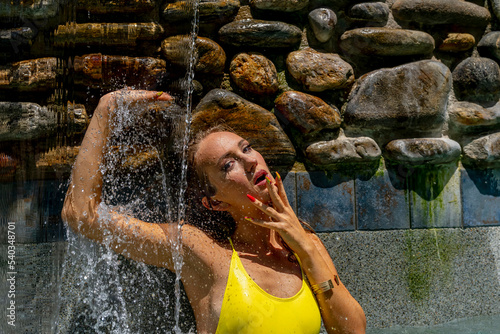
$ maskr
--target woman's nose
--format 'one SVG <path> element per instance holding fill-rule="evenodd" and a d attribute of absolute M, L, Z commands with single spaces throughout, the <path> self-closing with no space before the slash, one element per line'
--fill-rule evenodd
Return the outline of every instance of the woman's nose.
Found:
<path fill-rule="evenodd" d="M 246 155 L 243 159 L 245 166 L 245 171 L 249 172 L 253 172 L 255 169 L 257 165 L 257 159 Z"/>

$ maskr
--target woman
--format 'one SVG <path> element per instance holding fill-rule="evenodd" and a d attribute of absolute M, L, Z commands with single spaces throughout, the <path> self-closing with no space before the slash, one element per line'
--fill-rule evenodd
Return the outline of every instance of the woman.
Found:
<path fill-rule="evenodd" d="M 272 175 L 261 155 L 250 147 L 248 142 L 234 133 L 221 131 L 210 131 L 198 137 L 190 149 L 192 169 L 199 179 L 201 200 L 198 204 L 212 212 L 226 212 L 233 220 L 233 229 L 229 231 L 230 238 L 216 238 L 205 231 L 203 222 L 188 222 L 182 226 L 182 244 L 183 258 L 182 281 L 195 316 L 198 333 L 318 333 L 322 318 L 328 333 L 364 333 L 366 324 L 363 311 L 338 278 L 336 270 L 327 251 L 317 236 L 304 229 L 289 204 L 280 177 Z M 170 269 L 174 268 L 171 247 L 173 237 L 169 233 L 169 224 L 152 224 L 114 212 L 107 213 L 105 222 L 99 221 L 98 206 L 101 201 L 102 177 L 99 167 L 103 160 L 103 151 L 109 136 L 118 99 L 124 99 L 136 106 L 157 100 L 167 101 L 173 99 L 167 94 L 148 91 L 119 91 L 103 95 L 95 111 L 77 157 L 62 214 L 64 220 L 76 231 L 95 241 L 105 242 L 117 252 L 137 261 Z M 106 230 L 111 232 L 114 238 L 106 238 Z"/>

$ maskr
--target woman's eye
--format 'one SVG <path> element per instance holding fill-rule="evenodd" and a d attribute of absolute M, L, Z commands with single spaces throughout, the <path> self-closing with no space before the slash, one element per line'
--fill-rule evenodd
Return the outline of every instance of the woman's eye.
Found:
<path fill-rule="evenodd" d="M 226 161 L 228 162 L 224 163 L 223 168 L 223 170 L 227 172 L 232 166 L 233 162 L 234 161 Z"/>
<path fill-rule="evenodd" d="M 251 151 L 252 150 L 252 146 L 250 144 L 248 145 L 243 148 L 243 152 L 246 153 Z"/>

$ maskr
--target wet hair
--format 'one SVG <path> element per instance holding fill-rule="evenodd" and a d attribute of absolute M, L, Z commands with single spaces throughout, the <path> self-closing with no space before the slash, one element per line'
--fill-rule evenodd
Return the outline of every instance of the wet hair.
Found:
<path fill-rule="evenodd" d="M 211 204 L 211 197 L 215 195 L 217 190 L 209 181 L 208 176 L 203 169 L 196 165 L 196 157 L 201 141 L 211 134 L 219 132 L 226 132 L 237 133 L 225 123 L 221 123 L 211 127 L 203 131 L 196 132 L 192 137 L 188 146 L 188 162 L 187 179 L 188 183 L 187 194 L 188 207 L 187 218 L 188 223 L 199 228 L 217 241 L 224 241 L 234 233 L 236 225 L 234 220 L 228 212 L 213 211 L 204 207 L 201 203 L 203 197 L 207 197 L 210 206 Z"/>

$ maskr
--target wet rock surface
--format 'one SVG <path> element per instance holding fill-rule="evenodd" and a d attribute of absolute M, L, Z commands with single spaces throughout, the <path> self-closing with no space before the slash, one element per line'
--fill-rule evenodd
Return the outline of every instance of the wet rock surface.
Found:
<path fill-rule="evenodd" d="M 395 139 L 403 133 L 408 136 L 429 132 L 440 132 L 445 119 L 448 96 L 451 89 L 451 73 L 447 67 L 438 61 L 425 60 L 389 69 L 383 69 L 371 72 L 358 79 L 350 94 L 344 113 L 344 120 L 346 129 L 358 133 L 366 133 L 367 129 L 377 132 L 382 132 L 379 136 Z"/>
<path fill-rule="evenodd" d="M 491 58 L 497 61 L 500 61 L 500 31 L 493 31 L 484 35 L 479 42 L 477 46 L 478 50 L 482 56 Z"/>
<path fill-rule="evenodd" d="M 105 1 L 101 0 L 76 0 L 76 9 L 79 10 L 86 11 L 90 13 L 100 14 L 115 13 L 138 13 L 152 11 L 155 7 L 155 0 L 134 0 L 136 1 L 122 0 Z"/>
<path fill-rule="evenodd" d="M 404 21 L 413 21 L 431 25 L 452 24 L 459 23 L 466 26 L 485 26 L 489 21 L 491 16 L 488 10 L 483 7 L 467 1 L 443 0 L 396 0 L 392 7 L 392 12 L 395 18 Z"/>
<path fill-rule="evenodd" d="M 42 58 L 26 60 L 14 63 L 3 68 L 0 68 L 0 89 L 16 89 L 20 91 L 44 91 L 49 90 L 55 87 L 56 72 L 57 64 L 57 58 L 53 57 L 48 57 L 46 58 Z"/>
<path fill-rule="evenodd" d="M 240 4 L 239 0 L 220 1 L 217 0 L 213 1 L 200 1 L 198 5 L 200 21 L 204 22 L 211 21 L 209 22 L 216 21 L 225 22 L 235 15 L 239 8 Z M 167 3 L 164 8 L 162 14 L 164 19 L 168 22 L 178 22 L 186 20 L 191 20 L 194 12 L 193 8 L 193 4 L 187 1 L 175 1 L 177 2 Z"/>
<path fill-rule="evenodd" d="M 364 163 L 376 161 L 380 158 L 382 152 L 374 140 L 368 137 L 359 137 L 353 138 L 341 137 L 334 140 L 317 142 L 310 145 L 305 149 L 305 154 L 310 162 L 318 166 L 330 166 L 345 163 Z"/>
<path fill-rule="evenodd" d="M 334 11 L 328 8 L 318 8 L 311 11 L 308 16 L 308 21 L 311 28 L 314 33 L 314 35 L 319 42 L 325 42 L 329 40 L 333 36 L 334 32 L 335 25 L 337 24 L 337 17 Z"/>
<path fill-rule="evenodd" d="M 419 165 L 428 164 L 442 164 L 451 162 L 457 159 L 461 153 L 461 146 L 456 142 L 447 138 L 413 138 L 411 139 L 399 139 L 389 142 L 384 148 L 384 157 L 392 161 Z"/>
<path fill-rule="evenodd" d="M 222 27 L 219 31 L 219 37 L 222 42 L 229 45 L 240 47 L 284 48 L 296 46 L 300 42 L 302 32 L 298 27 L 287 23 L 276 21 L 269 21 L 248 19 L 230 23 Z"/>
<path fill-rule="evenodd" d="M 448 52 L 461 52 L 466 51 L 472 48 L 475 43 L 475 39 L 473 35 L 465 33 L 450 33 L 437 48 L 441 51 Z"/>
<path fill-rule="evenodd" d="M 500 133 L 495 133 L 481 137 L 474 140 L 468 144 L 463 148 L 464 158 L 463 160 L 464 164 L 477 166 L 485 168 L 486 167 L 500 167 Z"/>
<path fill-rule="evenodd" d="M 457 65 L 453 72 L 453 84 L 456 97 L 461 100 L 471 101 L 496 102 L 500 97 L 500 67 L 496 62 L 488 58 L 476 57 L 469 57 Z"/>
<path fill-rule="evenodd" d="M 197 53 L 197 57 L 195 61 L 195 68 L 197 72 L 218 74 L 223 73 L 226 59 L 226 55 L 221 46 L 209 38 L 197 37 L 195 41 L 195 46 Z M 182 35 L 169 37 L 162 41 L 161 47 L 162 52 L 166 59 L 174 64 L 181 66 L 188 66 L 190 60 L 189 56 L 191 40 L 188 36 Z"/>
<path fill-rule="evenodd" d="M 162 26 L 156 23 L 152 22 L 148 23 L 72 23 L 68 25 L 59 25 L 54 34 L 55 45 L 62 46 L 66 44 L 75 45 L 98 45 L 121 46 L 134 46 L 140 40 L 155 40 L 160 38 L 164 31 Z"/>
<path fill-rule="evenodd" d="M 274 166 L 291 166 L 295 160 L 295 150 L 289 139 L 281 128 L 275 116 L 267 110 L 255 104 L 248 101 L 233 93 L 221 89 L 217 89 L 209 92 L 199 103 L 194 112 L 192 123 L 192 131 L 196 132 L 205 130 L 219 123 L 223 122 L 235 130 L 238 134 L 252 143 L 254 148 L 261 153 L 270 164 Z"/>
<path fill-rule="evenodd" d="M 340 46 L 344 52 L 350 55 L 377 56 L 398 56 L 423 55 L 431 53 L 434 49 L 434 40 L 431 35 L 424 32 L 415 30 L 396 29 L 369 27 L 371 28 L 360 28 L 347 31 L 341 36 L 340 42 Z"/>
<path fill-rule="evenodd" d="M 352 19 L 362 21 L 369 21 L 373 25 L 379 23 L 386 23 L 388 19 L 390 12 L 389 6 L 383 2 L 363 2 L 365 3 L 354 4 L 348 11 L 348 16 Z"/>
<path fill-rule="evenodd" d="M 354 72 L 350 64 L 343 60 L 339 55 L 330 53 L 322 53 L 309 48 L 303 50 L 291 52 L 286 59 L 287 68 L 291 76 L 303 86 L 304 90 L 314 92 L 319 92 L 331 89 L 341 89 L 350 86 L 354 81 Z"/>
<path fill-rule="evenodd" d="M 469 102 L 455 102 L 448 108 L 450 130 L 460 134 L 464 134 L 474 132 L 493 130 L 500 128 L 500 102 L 490 107 L 484 107 L 478 104 Z"/>
<path fill-rule="evenodd" d="M 26 19 L 33 19 L 37 20 L 50 18 L 56 16 L 59 11 L 60 0 L 32 0 L 34 1 L 19 2 L 9 2 L 5 1 L 0 3 L 0 18 L 9 18 L 22 17 Z"/>
<path fill-rule="evenodd" d="M 0 102 L 0 141 L 25 140 L 30 140 L 50 135 L 58 128 L 58 117 L 57 113 L 47 108 L 35 103 L 25 102 Z M 77 113 L 78 118 L 86 119 L 86 114 L 79 116 Z M 81 128 L 86 125 L 84 120 L 80 127 Z"/>
<path fill-rule="evenodd" d="M 324 129 L 336 129 L 340 127 L 341 120 L 339 110 L 335 107 L 329 105 L 319 98 L 311 95 L 296 91 L 287 91 L 279 96 L 274 103 L 276 109 L 285 121 L 281 122 L 298 129 L 302 134 L 307 134 L 320 131 Z"/>
<path fill-rule="evenodd" d="M 250 5 L 254 8 L 265 10 L 271 10 L 278 11 L 291 12 L 303 9 L 309 4 L 309 0 L 250 0 Z"/>
<path fill-rule="evenodd" d="M 148 57 L 137 57 L 117 56 L 103 55 L 99 54 L 91 54 L 80 56 L 76 56 L 74 62 L 75 80 L 75 84 L 78 84 L 96 88 L 119 88 L 119 86 L 134 86 L 138 88 L 154 88 L 157 84 L 158 79 L 165 75 L 166 69 L 166 64 L 165 60 Z M 137 73 L 141 73 L 140 77 Z"/>
<path fill-rule="evenodd" d="M 261 95 L 268 94 L 274 94 L 278 90 L 279 86 L 276 68 L 274 64 L 267 58 L 261 54 L 255 53 L 239 53 L 231 62 L 229 70 L 232 79 L 239 88 L 252 93 Z"/>

